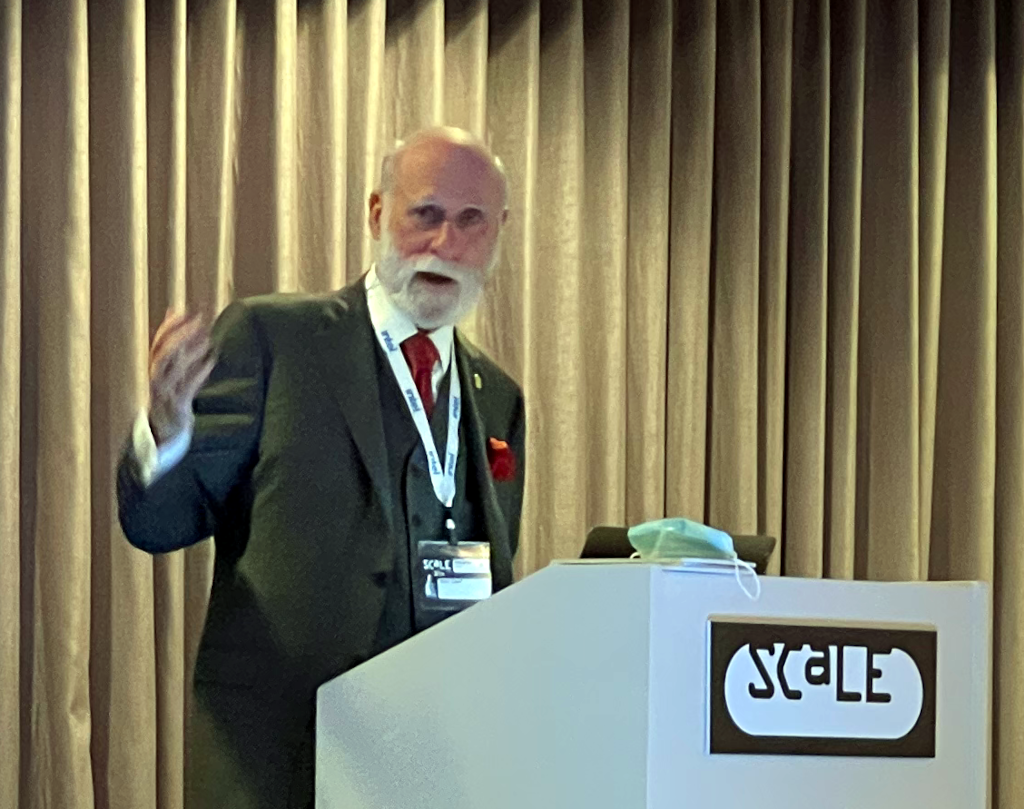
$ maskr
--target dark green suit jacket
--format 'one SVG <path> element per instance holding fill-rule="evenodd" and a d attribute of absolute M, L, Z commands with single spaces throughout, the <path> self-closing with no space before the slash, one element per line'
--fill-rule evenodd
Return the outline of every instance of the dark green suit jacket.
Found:
<path fill-rule="evenodd" d="M 183 461 L 147 488 L 142 486 L 133 454 L 127 449 L 118 468 L 118 500 L 121 525 L 132 545 L 155 554 L 173 551 L 214 536 L 216 556 L 210 606 L 197 659 L 186 758 L 187 809 L 279 809 L 311 805 L 313 712 L 316 687 L 371 656 L 398 543 L 404 541 L 388 467 L 380 406 L 375 343 L 362 282 L 329 296 L 270 296 L 237 302 L 226 308 L 212 330 L 220 359 L 196 401 L 193 443 Z M 521 389 L 494 364 L 457 334 L 455 355 L 464 397 L 461 434 L 480 493 L 477 505 L 491 549 L 495 591 L 510 584 L 522 505 L 525 419 Z M 509 442 L 518 462 L 514 481 L 493 480 L 486 450 L 491 437 Z"/>

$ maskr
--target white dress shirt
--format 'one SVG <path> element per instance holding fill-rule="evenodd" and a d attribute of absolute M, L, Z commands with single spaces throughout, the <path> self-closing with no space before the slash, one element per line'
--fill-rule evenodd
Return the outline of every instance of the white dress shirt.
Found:
<path fill-rule="evenodd" d="M 399 344 L 416 334 L 419 330 L 406 314 L 393 305 L 389 296 L 385 294 L 368 298 L 370 321 L 376 332 L 386 329 Z M 449 325 L 428 333 L 437 350 L 441 361 L 435 363 L 431 379 L 433 395 L 436 399 L 440 385 L 451 363 L 454 340 L 454 327 Z M 380 283 L 376 273 L 375 267 L 371 267 L 366 277 L 366 284 L 368 288 L 372 285 Z"/>
<path fill-rule="evenodd" d="M 133 451 L 139 466 L 140 479 L 144 486 L 149 486 L 179 463 L 190 447 L 193 429 L 192 422 L 177 435 L 158 447 L 150 427 L 147 410 L 143 409 L 136 418 L 132 435 Z M 400 343 L 417 333 L 418 329 L 405 313 L 394 306 L 387 294 L 376 296 L 369 308 L 369 315 L 372 326 L 378 331 L 386 326 L 395 339 Z M 451 364 L 454 344 L 454 327 L 449 324 L 428 334 L 438 350 L 440 360 L 435 365 L 432 375 L 432 387 L 435 400 L 441 383 Z M 366 286 L 379 283 L 374 266 L 365 277 Z"/>

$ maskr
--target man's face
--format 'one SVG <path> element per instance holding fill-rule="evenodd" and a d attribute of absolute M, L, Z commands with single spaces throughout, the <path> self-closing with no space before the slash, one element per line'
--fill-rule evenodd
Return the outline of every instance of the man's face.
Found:
<path fill-rule="evenodd" d="M 371 225 L 382 243 L 376 272 L 391 298 L 420 328 L 431 329 L 454 324 L 475 306 L 490 275 L 498 261 L 500 230 L 505 218 L 502 179 L 488 159 L 475 150 L 438 139 L 408 145 L 394 167 L 393 190 L 383 198 L 371 199 Z"/>

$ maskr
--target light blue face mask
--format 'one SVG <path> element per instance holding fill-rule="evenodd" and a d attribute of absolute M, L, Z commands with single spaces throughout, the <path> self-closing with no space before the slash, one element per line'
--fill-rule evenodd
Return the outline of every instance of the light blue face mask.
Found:
<path fill-rule="evenodd" d="M 628 532 L 629 541 L 641 559 L 662 564 L 680 565 L 685 568 L 686 560 L 701 560 L 705 567 L 727 564 L 734 569 L 737 581 L 745 593 L 754 600 L 760 596 L 760 583 L 753 565 L 739 559 L 731 536 L 725 532 L 684 518 L 668 518 L 644 523 L 630 528 Z M 754 577 L 754 593 L 747 589 L 740 576 L 741 568 L 747 571 Z"/>
<path fill-rule="evenodd" d="M 640 524 L 629 529 L 628 534 L 629 541 L 643 559 L 658 560 L 676 560 L 688 558 L 698 558 L 736 560 L 737 556 L 731 536 L 723 531 L 683 518 L 668 518 Z"/>

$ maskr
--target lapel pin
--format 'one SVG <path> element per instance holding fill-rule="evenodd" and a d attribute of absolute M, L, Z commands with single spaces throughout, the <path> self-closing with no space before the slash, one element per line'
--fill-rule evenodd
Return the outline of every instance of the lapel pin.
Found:
<path fill-rule="evenodd" d="M 477 373 L 473 373 L 473 378 L 475 387 L 478 391 L 482 389 L 482 381 L 481 376 Z"/>

